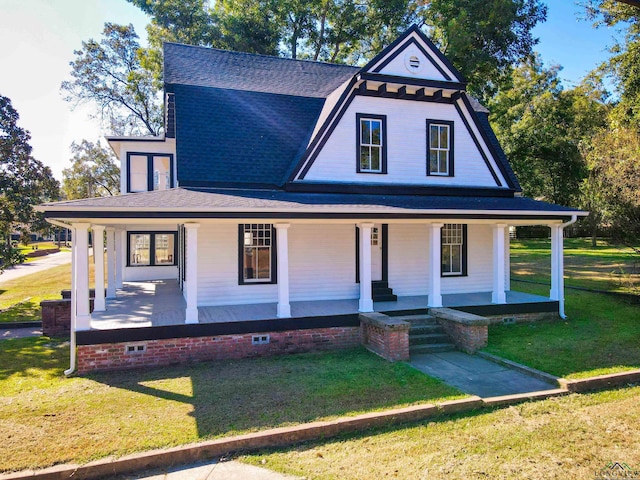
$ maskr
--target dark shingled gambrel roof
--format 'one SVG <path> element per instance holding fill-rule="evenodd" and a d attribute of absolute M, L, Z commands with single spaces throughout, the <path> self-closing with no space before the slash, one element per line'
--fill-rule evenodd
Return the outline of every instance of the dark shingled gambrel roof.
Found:
<path fill-rule="evenodd" d="M 171 43 L 164 43 L 164 83 L 170 85 L 189 85 L 288 95 L 324 98 L 359 71 L 358 67 L 292 59 L 245 53 Z"/>
<path fill-rule="evenodd" d="M 301 146 L 306 145 L 324 103 L 324 99 L 271 94 L 245 91 L 176 85 L 173 89 L 176 97 L 177 135 L 178 139 L 177 153 L 180 163 L 178 178 L 180 185 L 221 186 L 227 183 L 250 185 L 280 185 L 290 165 L 301 153 Z"/>
<path fill-rule="evenodd" d="M 178 180 L 181 185 L 215 186 L 229 184 L 277 186 L 283 184 L 287 172 L 304 151 L 327 96 L 356 73 L 359 69 L 354 67 L 235 52 L 170 43 L 165 43 L 164 52 L 166 90 L 175 94 L 177 150 L 179 160 Z"/>
<path fill-rule="evenodd" d="M 304 153 L 328 95 L 344 84 L 361 70 L 357 67 L 236 52 L 172 43 L 164 43 L 164 79 L 166 92 L 175 95 L 175 130 L 177 138 L 178 178 L 179 185 L 212 187 L 231 185 L 273 187 L 282 186 Z M 487 110 L 474 99 L 469 97 L 471 107 L 505 174 L 513 191 L 521 190 L 517 179 L 488 122 Z M 411 33 L 411 28 L 399 40 Z"/>

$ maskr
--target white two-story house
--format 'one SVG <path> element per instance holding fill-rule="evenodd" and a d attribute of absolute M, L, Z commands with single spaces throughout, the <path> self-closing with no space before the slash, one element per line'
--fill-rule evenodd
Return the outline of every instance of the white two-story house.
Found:
<path fill-rule="evenodd" d="M 144 354 L 157 339 L 215 337 L 261 332 L 275 332 L 353 326 L 359 312 L 415 310 L 446 306 L 466 308 L 470 311 L 507 315 L 552 310 L 563 316 L 562 228 L 586 213 L 520 196 L 521 188 L 488 122 L 488 111 L 465 92 L 465 80 L 418 28 L 411 28 L 362 68 L 272 57 L 168 43 L 164 47 L 166 127 L 163 137 L 108 137 L 121 163 L 121 196 L 59 202 L 41 206 L 48 220 L 74 229 L 73 312 L 80 345 L 141 342 L 132 346 Z M 509 226 L 549 225 L 552 237 L 552 283 L 548 299 L 510 291 Z M 96 259 L 96 294 L 93 313 L 89 307 L 87 238 L 89 229 L 94 231 Z M 102 266 L 103 237 L 106 241 L 106 273 Z"/>

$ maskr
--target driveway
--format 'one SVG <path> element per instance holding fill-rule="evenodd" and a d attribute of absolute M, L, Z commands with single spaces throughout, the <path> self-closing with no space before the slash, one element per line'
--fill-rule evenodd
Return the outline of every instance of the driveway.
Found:
<path fill-rule="evenodd" d="M 69 264 L 71 261 L 71 252 L 59 252 L 42 257 L 30 262 L 15 266 L 4 271 L 0 276 L 0 284 L 34 273 L 40 272 L 60 265 Z"/>

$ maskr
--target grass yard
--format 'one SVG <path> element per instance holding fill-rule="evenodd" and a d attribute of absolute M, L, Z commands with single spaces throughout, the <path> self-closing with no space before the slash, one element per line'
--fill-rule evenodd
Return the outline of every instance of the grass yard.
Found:
<path fill-rule="evenodd" d="M 489 412 L 479 412 L 454 416 L 409 426 L 370 431 L 357 436 L 347 436 L 334 440 L 303 445 L 283 450 L 240 456 L 239 460 L 308 479 L 339 480 L 392 478 L 397 479 L 492 479 L 591 479 L 610 462 L 622 462 L 640 470 L 640 386 L 621 389 L 591 394 L 574 395 L 518 405 Z"/>
<path fill-rule="evenodd" d="M 591 238 L 567 238 L 564 242 L 565 285 L 608 291 L 613 291 L 623 293 L 630 293 L 640 287 L 640 265 L 635 264 L 639 259 L 630 248 L 611 244 L 604 240 L 598 240 L 595 248 L 591 247 Z M 511 271 L 513 278 L 541 282 L 550 284 L 550 239 L 535 239 L 533 240 L 512 240 L 511 245 Z"/>
<path fill-rule="evenodd" d="M 133 452 L 312 421 L 395 407 L 459 398 L 466 396 L 402 363 L 392 364 L 362 349 L 332 353 L 292 355 L 273 358 L 210 362 L 185 366 L 100 374 L 84 378 L 63 378 L 62 371 L 68 366 L 69 346 L 44 337 L 0 341 L 0 436 L 3 440 L 0 472 L 42 467 L 65 462 L 85 462 L 109 455 L 122 455 Z"/>
<path fill-rule="evenodd" d="M 567 319 L 563 321 L 553 321 L 514 325 L 494 325 L 489 328 L 489 344 L 486 351 L 565 378 L 582 378 L 640 368 L 640 304 L 631 304 L 614 296 L 567 289 L 565 304 Z M 512 282 L 512 288 L 540 295 L 548 295 L 548 286 Z"/>
<path fill-rule="evenodd" d="M 61 290 L 70 288 L 71 284 L 71 263 L 21 277 L 13 280 L 3 282 L 0 274 L 0 322 L 41 321 L 40 301 L 47 299 L 59 299 Z M 90 287 L 94 287 L 94 268 L 92 258 L 90 256 Z"/>
<path fill-rule="evenodd" d="M 579 378 L 640 368 L 640 303 L 633 303 L 612 295 L 598 294 L 567 288 L 565 308 L 567 316 L 567 321 L 543 322 L 532 324 L 490 326 L 489 343 L 486 351 L 562 377 Z M 594 250 L 589 239 L 565 239 L 565 284 L 611 291 L 621 291 L 606 273 L 625 265 L 627 269 L 631 262 L 631 250 L 618 249 L 600 240 Z M 530 240 L 512 243 L 512 289 L 545 296 L 549 295 L 549 242 L 545 240 Z M 521 279 L 541 281 L 548 285 L 539 285 L 517 281 Z"/>

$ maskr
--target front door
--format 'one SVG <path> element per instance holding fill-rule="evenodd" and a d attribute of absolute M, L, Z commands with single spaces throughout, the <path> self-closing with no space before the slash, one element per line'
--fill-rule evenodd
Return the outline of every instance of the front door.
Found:
<path fill-rule="evenodd" d="M 371 267 L 372 281 L 378 281 L 383 280 L 382 271 L 382 241 L 383 243 L 382 226 L 379 224 L 375 224 L 371 233 Z"/>

